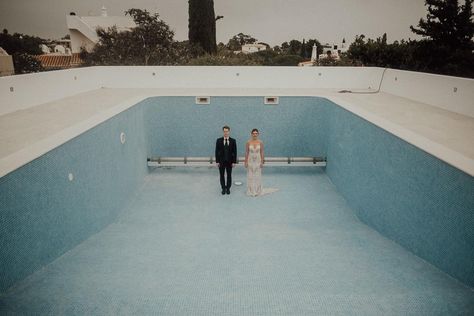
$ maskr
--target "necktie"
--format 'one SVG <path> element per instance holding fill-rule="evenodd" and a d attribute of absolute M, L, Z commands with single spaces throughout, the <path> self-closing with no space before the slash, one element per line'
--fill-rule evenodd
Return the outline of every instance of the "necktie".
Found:
<path fill-rule="evenodd" d="M 225 139 L 225 145 L 228 146 L 228 139 Z"/>

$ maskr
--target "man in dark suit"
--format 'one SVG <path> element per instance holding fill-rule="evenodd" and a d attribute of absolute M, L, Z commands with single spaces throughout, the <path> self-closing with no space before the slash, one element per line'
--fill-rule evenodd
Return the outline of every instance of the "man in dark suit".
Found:
<path fill-rule="evenodd" d="M 230 189 L 232 182 L 232 169 L 237 161 L 237 148 L 235 139 L 230 137 L 230 127 L 224 125 L 223 130 L 223 137 L 217 139 L 215 149 L 215 158 L 219 168 L 220 176 L 220 180 L 222 191 L 222 195 L 226 194 L 230 194 Z M 227 183 L 225 180 L 225 173 L 227 173 Z"/>

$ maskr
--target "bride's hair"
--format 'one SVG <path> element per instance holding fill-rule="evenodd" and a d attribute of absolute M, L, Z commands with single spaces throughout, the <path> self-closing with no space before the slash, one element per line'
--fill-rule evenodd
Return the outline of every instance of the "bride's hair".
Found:
<path fill-rule="evenodd" d="M 254 128 L 255 129 L 252 129 L 251 133 L 255 132 L 259 133 L 258 129 Z"/>

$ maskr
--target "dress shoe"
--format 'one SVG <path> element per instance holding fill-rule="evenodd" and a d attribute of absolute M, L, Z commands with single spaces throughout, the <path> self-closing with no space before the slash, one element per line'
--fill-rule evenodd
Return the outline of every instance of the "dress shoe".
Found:
<path fill-rule="evenodd" d="M 230 194 L 230 190 L 228 187 L 226 190 L 226 194 L 230 195 L 228 194 Z"/>
<path fill-rule="evenodd" d="M 222 193 L 221 191 L 222 195 L 224 195 L 226 194 L 226 189 L 222 189 Z"/>

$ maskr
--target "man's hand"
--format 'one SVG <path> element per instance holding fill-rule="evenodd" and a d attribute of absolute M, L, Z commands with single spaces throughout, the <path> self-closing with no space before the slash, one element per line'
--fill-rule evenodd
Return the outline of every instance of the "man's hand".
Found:
<path fill-rule="evenodd" d="M 217 165 L 220 169 L 221 166 L 220 163 L 217 163 Z"/>
<path fill-rule="evenodd" d="M 233 169 L 235 164 L 233 163 L 232 163 L 231 166 Z"/>

